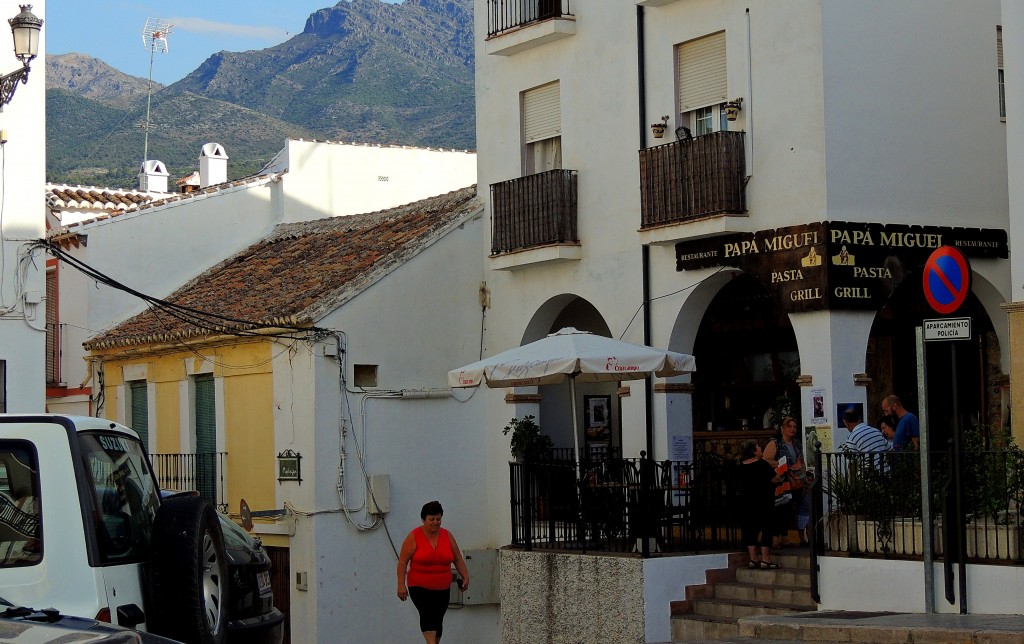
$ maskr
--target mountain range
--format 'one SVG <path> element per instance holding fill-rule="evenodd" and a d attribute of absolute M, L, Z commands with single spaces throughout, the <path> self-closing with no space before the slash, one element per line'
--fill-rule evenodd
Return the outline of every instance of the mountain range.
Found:
<path fill-rule="evenodd" d="M 256 173 L 283 146 L 285 137 L 462 149 L 475 149 L 474 76 L 472 0 L 406 0 L 401 5 L 372 0 L 342 0 L 336 5 L 310 14 L 301 33 L 274 47 L 248 52 L 218 52 L 181 80 L 166 86 L 152 84 L 147 158 L 164 161 L 173 180 L 187 175 L 198 168 L 198 154 L 202 144 L 213 141 L 224 145 L 229 157 L 229 179 Z M 127 188 L 135 187 L 144 149 L 148 79 L 125 75 L 101 61 L 81 54 L 47 56 L 47 181 Z"/>

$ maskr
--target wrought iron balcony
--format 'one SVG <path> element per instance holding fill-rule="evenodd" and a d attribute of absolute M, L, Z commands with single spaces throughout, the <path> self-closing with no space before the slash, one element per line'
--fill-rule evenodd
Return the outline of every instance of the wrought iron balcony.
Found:
<path fill-rule="evenodd" d="M 161 489 L 180 491 L 196 491 L 216 507 L 223 511 L 227 510 L 226 487 L 226 452 L 193 454 L 189 453 L 180 453 L 150 454 L 154 471 Z"/>
<path fill-rule="evenodd" d="M 578 242 L 577 215 L 577 171 L 560 169 L 544 172 L 491 185 L 492 233 L 492 254 L 524 249 L 550 244 Z"/>
<path fill-rule="evenodd" d="M 641 227 L 646 228 L 675 223 L 721 214 L 739 214 L 745 212 L 745 158 L 742 132 L 721 131 L 640 150 L 641 197 L 642 201 Z"/>
<path fill-rule="evenodd" d="M 571 11 L 570 0 L 488 0 L 488 37 L 516 28 L 549 19 L 572 15 Z"/>

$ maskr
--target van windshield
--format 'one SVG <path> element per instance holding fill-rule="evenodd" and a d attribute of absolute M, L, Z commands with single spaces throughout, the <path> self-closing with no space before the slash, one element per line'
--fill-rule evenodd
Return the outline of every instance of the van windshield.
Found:
<path fill-rule="evenodd" d="M 83 454 L 86 461 L 86 470 L 90 475 L 97 513 L 95 524 L 101 564 L 118 564 L 141 560 L 147 555 L 159 502 L 158 492 L 149 473 L 146 457 L 138 441 L 121 434 L 84 433 L 79 435 Z"/>
<path fill-rule="evenodd" d="M 42 528 L 40 516 L 39 478 L 35 448 L 29 442 L 14 440 L 0 442 L 0 567 L 10 567 L 34 565 L 42 560 Z"/>

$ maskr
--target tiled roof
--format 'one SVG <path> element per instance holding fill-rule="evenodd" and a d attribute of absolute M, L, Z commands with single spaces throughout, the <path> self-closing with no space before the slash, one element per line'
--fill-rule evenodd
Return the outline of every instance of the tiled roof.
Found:
<path fill-rule="evenodd" d="M 46 188 L 46 202 L 52 208 L 60 210 L 67 209 L 88 209 L 100 211 L 127 211 L 136 209 L 142 204 L 152 201 L 157 194 L 142 191 L 83 186 L 72 186 L 64 184 L 48 184 Z"/>
<path fill-rule="evenodd" d="M 83 226 L 112 217 L 185 200 L 198 198 L 216 193 L 260 185 L 278 180 L 288 172 L 286 170 L 269 174 L 260 174 L 218 184 L 188 193 L 157 193 L 90 187 L 48 184 L 46 196 L 48 206 L 54 210 L 71 209 L 96 210 L 96 216 L 69 224 L 53 231 L 53 234 L 63 234 L 77 226 Z M 115 206 L 109 207 L 102 206 L 104 195 L 109 195 L 113 198 L 121 198 L 125 203 L 119 207 L 116 201 L 111 201 Z"/>
<path fill-rule="evenodd" d="M 310 326 L 413 257 L 455 227 L 483 211 L 476 197 L 476 186 L 470 187 L 384 211 L 278 225 L 270 236 L 218 264 L 167 297 L 168 302 L 261 325 Z M 152 308 L 85 343 L 86 350 L 172 342 L 218 334 L 227 330 L 208 331 Z"/>

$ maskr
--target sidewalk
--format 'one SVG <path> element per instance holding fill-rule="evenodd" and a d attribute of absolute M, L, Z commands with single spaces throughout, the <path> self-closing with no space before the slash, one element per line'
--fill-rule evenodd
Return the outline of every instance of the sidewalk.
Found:
<path fill-rule="evenodd" d="M 818 611 L 788 615 L 767 615 L 740 619 L 740 642 L 760 641 L 876 642 L 881 643 L 922 643 L 1021 644 L 1024 640 L 1024 615 L 977 615 L 868 612 L 846 611 Z"/>

